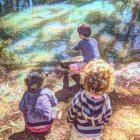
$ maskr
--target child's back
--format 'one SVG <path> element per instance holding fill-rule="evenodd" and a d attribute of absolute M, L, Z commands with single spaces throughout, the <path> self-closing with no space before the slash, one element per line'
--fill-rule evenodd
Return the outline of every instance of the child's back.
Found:
<path fill-rule="evenodd" d="M 77 50 L 81 50 L 82 52 L 82 54 L 84 58 L 84 62 L 87 63 L 94 59 L 99 59 L 100 58 L 100 54 L 98 49 L 98 45 L 97 41 L 93 38 L 88 38 L 90 39 L 82 39 L 74 49 Z"/>
<path fill-rule="evenodd" d="M 72 117 L 75 117 L 75 112 L 78 112 L 76 117 L 78 118 L 74 121 L 73 127 L 74 131 L 79 135 L 85 137 L 83 136 L 90 137 L 97 137 L 101 134 L 104 127 L 104 123 L 107 123 L 109 120 L 111 116 L 111 109 L 110 100 L 107 94 L 104 94 L 102 98 L 98 99 L 93 98 L 90 96 L 88 91 L 84 90 L 84 91 L 78 93 L 74 99 L 72 103 L 73 108 L 69 109 L 69 119 L 68 119 L 71 123 Z"/>
<path fill-rule="evenodd" d="M 42 74 L 39 72 L 34 70 L 30 72 L 25 80 L 25 83 L 28 89 L 24 94 L 20 103 L 19 108 L 21 112 L 23 112 L 25 123 L 26 129 L 32 132 L 38 133 L 42 132 L 46 132 L 50 129 L 52 122 L 53 124 L 54 116 L 54 112 L 53 107 L 56 106 L 57 102 L 57 100 L 54 94 L 50 89 L 41 87 L 43 83 L 44 79 Z"/>
<path fill-rule="evenodd" d="M 32 125 L 39 124 L 48 124 L 52 122 L 54 118 L 54 110 L 53 112 L 52 107 L 56 106 L 57 101 L 52 92 L 52 91 L 47 88 L 40 88 L 36 93 L 32 93 L 27 91 L 28 92 L 25 92 L 23 99 L 22 99 L 19 107 L 22 112 L 24 112 L 24 117 L 26 124 L 31 126 Z"/>
<path fill-rule="evenodd" d="M 74 48 L 75 50 L 79 50 L 82 51 L 82 56 L 83 54 L 84 61 L 75 63 L 70 65 L 69 68 L 72 71 L 76 71 L 74 72 L 78 73 L 84 69 L 85 65 L 89 63 L 91 61 L 96 59 L 100 59 L 100 55 L 98 47 L 98 43 L 97 43 L 96 39 L 90 37 L 91 35 L 91 29 L 90 25 L 86 24 L 81 24 L 78 28 L 77 30 L 80 38 L 81 38 L 81 42 L 80 40 L 79 42 Z"/>
<path fill-rule="evenodd" d="M 104 92 L 109 91 L 110 91 L 113 85 L 114 79 L 114 72 L 112 66 L 101 60 L 96 60 L 88 63 L 80 74 L 81 74 L 81 82 L 83 85 L 85 89 L 84 91 L 80 91 L 74 98 L 69 108 L 68 113 L 68 122 L 73 123 L 73 129 L 72 133 L 71 140 L 83 140 L 87 139 L 92 140 L 94 139 L 99 140 L 105 124 L 110 120 L 112 113 L 112 111 L 109 96 Z"/>

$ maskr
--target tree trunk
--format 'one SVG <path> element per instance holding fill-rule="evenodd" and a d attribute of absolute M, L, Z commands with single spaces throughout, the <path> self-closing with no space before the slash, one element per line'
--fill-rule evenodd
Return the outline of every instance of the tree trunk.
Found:
<path fill-rule="evenodd" d="M 0 3 L 0 11 L 1 15 L 3 11 L 2 8 L 2 3 Z"/>
<path fill-rule="evenodd" d="M 16 10 L 19 11 L 20 10 L 19 5 L 19 0 L 16 0 Z"/>
<path fill-rule="evenodd" d="M 9 0 L 9 10 L 12 11 L 13 9 L 13 4 L 12 0 Z"/>
<path fill-rule="evenodd" d="M 5 1 L 4 5 L 5 13 L 8 11 L 9 11 L 9 2 L 10 1 L 6 0 Z"/>
<path fill-rule="evenodd" d="M 126 36 L 128 40 L 128 38 L 130 33 L 133 27 L 135 22 L 138 18 L 138 16 L 140 8 L 140 3 L 138 0 L 137 2 L 136 0 L 135 5 L 132 12 L 133 12 L 132 17 L 132 19 L 129 24 L 128 29 Z"/>
<path fill-rule="evenodd" d="M 32 0 L 28 0 L 28 6 L 32 7 L 33 5 Z"/>

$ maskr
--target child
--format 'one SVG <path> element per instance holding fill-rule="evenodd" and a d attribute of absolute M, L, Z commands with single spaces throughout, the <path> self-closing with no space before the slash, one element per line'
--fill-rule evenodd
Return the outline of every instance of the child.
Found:
<path fill-rule="evenodd" d="M 114 74 L 113 70 L 112 65 L 110 65 L 101 60 L 96 60 L 91 62 L 85 66 L 84 70 L 81 74 L 81 82 L 86 90 L 80 91 L 74 98 L 69 108 L 68 113 L 68 122 L 72 123 L 73 124 L 73 128 L 71 138 L 70 140 L 99 140 L 103 130 L 105 124 L 108 123 L 111 117 L 112 111 L 109 96 L 105 92 L 110 91 L 113 85 L 114 78 Z"/>
<path fill-rule="evenodd" d="M 76 50 L 81 50 L 82 52 L 83 58 L 84 56 L 84 60 L 83 62 L 75 63 L 70 65 L 69 68 L 71 71 L 75 71 L 76 73 L 76 70 L 79 74 L 80 70 L 82 70 L 84 68 L 85 64 L 89 63 L 92 60 L 96 59 L 100 59 L 100 54 L 98 49 L 98 45 L 97 41 L 93 38 L 90 38 L 91 34 L 91 27 L 87 24 L 81 24 L 78 28 L 77 30 L 79 34 L 79 36 L 82 40 L 78 42 L 80 43 L 76 44 L 78 45 L 73 48 Z"/>
<path fill-rule="evenodd" d="M 57 103 L 57 100 L 53 92 L 47 88 L 43 88 L 42 85 L 44 80 L 43 75 L 42 73 L 36 70 L 32 70 L 27 76 L 27 77 L 25 80 L 25 85 L 27 86 L 27 90 L 24 94 L 20 103 L 19 108 L 21 112 L 23 112 L 25 123 L 25 129 L 30 132 L 32 132 L 36 134 L 46 134 L 50 132 L 50 129 L 54 119 L 54 114 L 53 107 L 55 107 Z"/>

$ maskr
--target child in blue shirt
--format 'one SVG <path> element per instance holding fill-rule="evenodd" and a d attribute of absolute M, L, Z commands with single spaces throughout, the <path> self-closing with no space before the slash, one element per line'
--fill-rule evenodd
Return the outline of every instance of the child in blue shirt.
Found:
<path fill-rule="evenodd" d="M 100 54 L 98 48 L 98 44 L 96 40 L 96 39 L 90 37 L 91 35 L 91 29 L 90 25 L 86 24 L 81 24 L 78 28 L 77 30 L 79 34 L 79 36 L 81 39 L 78 44 L 73 48 L 77 51 L 79 50 L 82 51 L 82 54 L 84 58 L 84 61 L 82 62 L 75 63 L 70 65 L 69 68 L 71 71 L 75 71 L 76 73 L 76 70 L 79 74 L 79 70 L 80 71 L 84 68 L 86 64 L 95 59 L 100 59 Z"/>

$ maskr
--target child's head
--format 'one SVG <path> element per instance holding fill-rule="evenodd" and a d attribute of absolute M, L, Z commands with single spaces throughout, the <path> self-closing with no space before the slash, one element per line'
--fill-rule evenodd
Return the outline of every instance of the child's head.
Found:
<path fill-rule="evenodd" d="M 80 38 L 82 36 L 86 38 L 89 38 L 91 34 L 91 28 L 89 24 L 84 24 L 86 23 L 82 24 L 77 28 L 77 32 L 78 31 Z"/>
<path fill-rule="evenodd" d="M 25 83 L 28 89 L 28 91 L 33 93 L 34 92 L 35 92 L 42 86 L 44 79 L 42 72 L 41 72 L 37 70 L 31 70 L 25 79 Z"/>
<path fill-rule="evenodd" d="M 107 63 L 102 60 L 93 60 L 95 61 L 91 61 L 90 63 L 85 66 L 84 70 L 81 74 L 81 83 L 84 85 L 85 89 L 91 93 L 95 93 L 93 94 L 98 95 L 100 93 L 102 94 L 107 91 L 109 92 L 112 89 L 114 81 L 114 73 L 113 66 Z"/>

